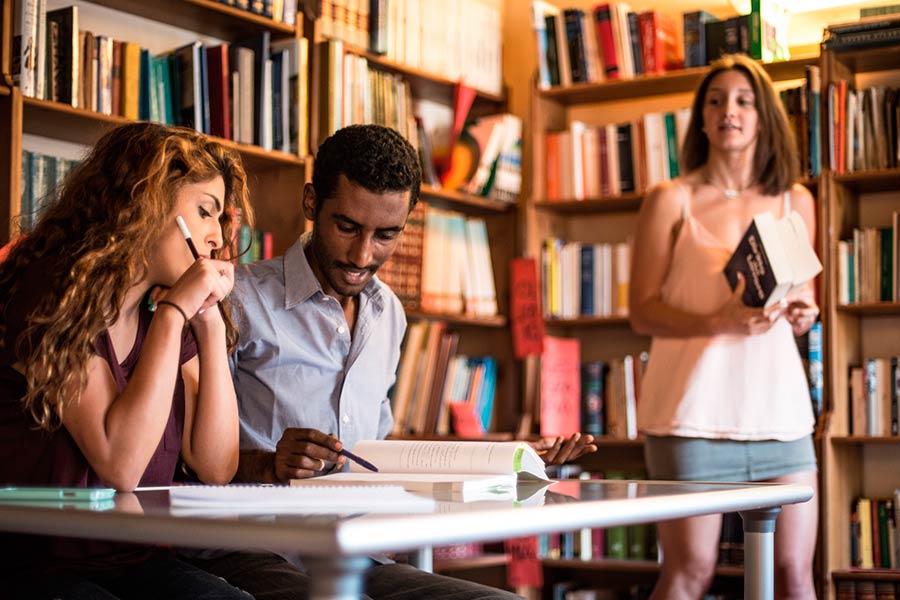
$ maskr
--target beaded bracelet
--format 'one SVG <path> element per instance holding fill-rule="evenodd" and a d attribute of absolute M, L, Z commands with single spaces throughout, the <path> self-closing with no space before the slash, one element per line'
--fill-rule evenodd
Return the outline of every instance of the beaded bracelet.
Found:
<path fill-rule="evenodd" d="M 173 302 L 168 300 L 160 300 L 156 302 L 157 306 L 167 305 L 175 308 L 183 317 L 186 323 L 190 320 L 185 312 L 180 306 Z"/>

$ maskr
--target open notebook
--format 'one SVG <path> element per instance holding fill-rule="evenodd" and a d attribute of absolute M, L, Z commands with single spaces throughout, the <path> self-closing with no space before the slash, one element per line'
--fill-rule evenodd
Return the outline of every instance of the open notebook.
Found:
<path fill-rule="evenodd" d="M 438 500 L 466 501 L 483 500 L 517 500 L 516 488 L 518 481 L 549 481 L 544 470 L 544 463 L 531 446 L 520 442 L 489 442 L 407 441 L 361 441 L 353 448 L 354 452 L 375 465 L 380 470 L 376 473 L 370 472 L 351 462 L 350 471 L 309 479 L 292 480 L 291 485 L 299 487 L 314 486 L 342 486 L 362 484 L 400 485 L 408 492 L 426 494 Z"/>
<path fill-rule="evenodd" d="M 359 484 L 336 490 L 332 487 L 315 486 L 299 487 L 268 485 L 182 486 L 172 487 L 169 492 L 171 509 L 174 514 L 326 514 L 431 512 L 435 505 L 434 500 L 409 493 L 400 486 L 368 485 Z"/>

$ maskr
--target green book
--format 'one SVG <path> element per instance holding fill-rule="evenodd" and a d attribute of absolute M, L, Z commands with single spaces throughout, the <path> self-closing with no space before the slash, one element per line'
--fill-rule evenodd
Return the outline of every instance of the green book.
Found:
<path fill-rule="evenodd" d="M 679 175 L 678 146 L 678 139 L 676 129 L 675 117 L 674 113 L 665 113 L 664 118 L 666 134 L 666 144 L 669 168 L 669 178 L 673 179 Z"/>
<path fill-rule="evenodd" d="M 607 558 L 620 559 L 625 559 L 629 557 L 628 530 L 628 526 L 617 526 L 607 528 L 604 535 L 605 549 L 605 554 Z M 625 480 L 626 476 L 623 471 L 609 470 L 605 472 L 605 478 L 611 480 Z"/>

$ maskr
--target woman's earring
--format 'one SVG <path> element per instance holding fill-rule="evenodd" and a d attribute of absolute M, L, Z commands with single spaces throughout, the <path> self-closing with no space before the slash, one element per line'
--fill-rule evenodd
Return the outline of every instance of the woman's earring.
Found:
<path fill-rule="evenodd" d="M 148 310 L 151 312 L 155 312 L 157 308 L 157 306 L 153 297 L 152 296 L 148 296 L 147 300 Z"/>

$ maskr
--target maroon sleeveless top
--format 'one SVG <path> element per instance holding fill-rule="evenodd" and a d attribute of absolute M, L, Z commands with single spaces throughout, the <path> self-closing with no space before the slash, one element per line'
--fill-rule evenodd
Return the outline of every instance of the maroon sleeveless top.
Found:
<path fill-rule="evenodd" d="M 6 305 L 0 315 L 5 321 L 4 343 L 0 348 L 0 484 L 72 487 L 104 487 L 105 483 L 93 470 L 64 426 L 50 433 L 38 428 L 21 403 L 26 391 L 25 377 L 11 366 L 18 361 L 15 342 L 26 327 L 27 314 L 48 290 L 48 273 L 36 265 L 23 279 L 22 289 Z M 101 569 L 141 562 L 159 551 L 150 547 L 80 539 L 0 534 L 0 569 L 11 568 L 18 572 L 51 569 Z M 140 481 L 140 486 L 171 485 L 181 447 L 184 422 L 184 382 L 178 372 L 169 419 L 158 446 Z M 115 354 L 110 337 L 104 330 L 95 341 L 96 353 L 108 363 L 119 391 L 123 391 L 136 366 L 153 315 L 142 301 L 139 316 L 139 324 L 133 347 L 127 356 L 120 360 Z M 196 343 L 189 328 L 185 328 L 182 340 L 180 365 L 197 355 Z"/>

